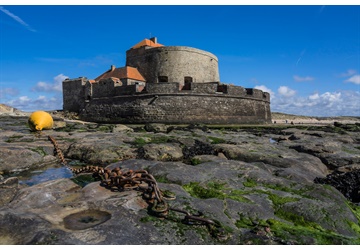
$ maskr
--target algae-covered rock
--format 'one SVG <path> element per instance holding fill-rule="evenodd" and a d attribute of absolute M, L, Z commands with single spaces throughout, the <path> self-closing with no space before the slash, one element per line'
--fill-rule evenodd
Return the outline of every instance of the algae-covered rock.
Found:
<path fill-rule="evenodd" d="M 224 127 L 180 126 L 167 129 L 166 133 L 116 128 L 115 124 L 99 124 L 67 121 L 64 129 L 45 130 L 40 133 L 31 133 L 26 126 L 26 118 L 0 118 L 0 172 L 3 182 L 9 178 L 9 173 L 25 179 L 25 172 L 16 172 L 28 168 L 40 179 L 28 185 L 9 182 L 1 188 L 0 225 L 0 243 L 7 244 L 145 244 L 184 244 L 188 245 L 239 244 L 360 244 L 360 210 L 358 205 L 346 199 L 346 192 L 342 193 L 330 185 L 313 183 L 315 178 L 325 178 L 334 168 L 350 174 L 341 175 L 346 179 L 345 183 L 356 182 L 360 147 L 360 133 L 345 126 L 335 127 L 292 127 L 288 129 L 278 126 L 260 127 L 252 126 Z M 60 164 L 54 154 L 53 145 L 47 139 L 48 134 L 54 138 L 69 164 L 90 165 L 100 165 L 109 169 L 136 170 L 144 169 L 154 176 L 161 190 L 177 195 L 176 199 L 168 201 L 169 206 L 185 212 L 169 211 L 168 218 L 158 218 L 152 211 L 141 189 L 115 190 L 107 189 L 90 175 L 47 181 L 41 174 L 42 168 L 50 168 Z M 197 225 L 184 219 L 187 213 L 212 220 L 216 226 Z M 356 184 L 351 192 L 356 192 Z"/>
<path fill-rule="evenodd" d="M 169 161 L 177 161 L 182 160 L 183 156 L 182 150 L 179 145 L 172 143 L 166 143 L 162 144 L 149 144 L 145 145 L 139 149 L 139 155 L 140 157 L 148 160 Z"/>

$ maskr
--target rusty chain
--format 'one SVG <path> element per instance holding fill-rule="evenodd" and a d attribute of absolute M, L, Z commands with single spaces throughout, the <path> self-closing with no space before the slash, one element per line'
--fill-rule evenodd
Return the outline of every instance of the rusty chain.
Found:
<path fill-rule="evenodd" d="M 56 141 L 52 136 L 48 136 L 48 138 L 52 143 L 54 146 L 54 155 L 57 155 L 60 160 L 62 165 L 67 166 L 67 163 L 62 152 L 59 147 Z"/>
<path fill-rule="evenodd" d="M 130 170 L 124 171 L 118 167 L 117 167 L 112 170 L 97 166 L 87 166 L 80 168 L 73 168 L 69 167 L 54 137 L 48 136 L 48 138 L 54 146 L 54 155 L 57 155 L 60 160 L 61 164 L 65 166 L 77 175 L 83 173 L 93 173 L 93 177 L 100 180 L 100 185 L 113 191 L 117 191 L 132 190 L 141 191 L 143 199 L 148 203 L 151 213 L 159 217 L 168 218 L 169 211 L 172 211 L 185 214 L 185 216 L 181 223 L 192 225 L 205 225 L 208 229 L 211 235 L 212 236 L 220 240 L 225 240 L 229 237 L 219 222 L 206 218 L 201 217 L 202 213 L 195 215 L 181 209 L 170 207 L 167 202 L 168 201 L 176 199 L 175 194 L 169 191 L 162 191 L 158 186 L 158 184 L 155 178 L 145 170 Z"/>

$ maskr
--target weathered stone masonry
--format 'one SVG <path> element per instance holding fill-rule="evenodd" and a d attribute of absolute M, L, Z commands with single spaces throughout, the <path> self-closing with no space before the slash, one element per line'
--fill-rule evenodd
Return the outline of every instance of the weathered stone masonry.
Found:
<path fill-rule="evenodd" d="M 164 76 L 168 77 L 167 82 L 177 82 L 182 83 L 187 76 L 192 78 L 192 82 L 219 82 L 218 64 L 218 60 L 216 56 L 208 52 L 193 48 L 181 46 L 168 46 L 166 47 L 160 47 L 149 49 L 142 47 L 136 50 L 128 50 L 127 55 L 126 64 L 133 67 L 137 67 L 147 81 L 155 83 L 159 82 L 159 76 Z"/>
<path fill-rule="evenodd" d="M 270 94 L 257 89 L 249 89 L 228 84 L 220 83 L 218 71 L 218 60 L 213 54 L 193 48 L 176 46 L 165 47 L 159 44 L 154 45 L 154 40 L 144 40 L 146 45 L 139 44 L 127 51 L 126 66 L 136 68 L 146 81 L 134 79 L 124 81 L 122 77 L 131 79 L 131 76 L 114 76 L 96 81 L 85 78 L 68 79 L 63 82 L 64 110 L 79 112 L 81 118 L 88 121 L 112 123 L 144 123 L 151 122 L 179 124 L 184 123 L 229 124 L 246 124 L 253 123 L 258 124 L 271 122 L 270 102 Z M 105 72 L 108 77 L 114 70 L 113 66 L 109 71 Z"/>

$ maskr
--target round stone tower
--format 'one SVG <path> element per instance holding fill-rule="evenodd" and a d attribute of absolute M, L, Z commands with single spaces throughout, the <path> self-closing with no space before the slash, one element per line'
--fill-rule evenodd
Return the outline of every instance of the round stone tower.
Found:
<path fill-rule="evenodd" d="M 145 46 L 133 48 L 126 52 L 126 66 L 135 67 L 144 77 L 147 83 L 172 82 L 178 82 L 181 84 L 192 82 L 202 83 L 203 82 L 219 82 L 218 60 L 216 56 L 209 52 L 194 48 L 182 46 L 161 46 L 157 47 Z"/>

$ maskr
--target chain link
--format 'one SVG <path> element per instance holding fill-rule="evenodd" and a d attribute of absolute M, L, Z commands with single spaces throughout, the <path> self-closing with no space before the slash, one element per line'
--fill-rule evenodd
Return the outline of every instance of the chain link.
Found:
<path fill-rule="evenodd" d="M 61 164 L 70 169 L 74 174 L 87 173 L 93 173 L 93 177 L 100 180 L 100 185 L 113 191 L 117 191 L 132 190 L 141 191 L 143 199 L 147 202 L 152 213 L 159 217 L 166 218 L 170 211 L 186 214 L 182 222 L 189 225 L 204 225 L 208 228 L 211 235 L 212 236 L 220 240 L 225 240 L 229 237 L 223 228 L 222 228 L 220 223 L 207 218 L 203 218 L 201 213 L 193 215 L 186 211 L 169 206 L 167 201 L 174 200 L 176 199 L 176 195 L 167 190 L 163 192 L 158 186 L 158 184 L 155 178 L 145 170 L 132 170 L 124 171 L 118 167 L 117 167 L 112 170 L 97 166 L 87 166 L 80 168 L 73 168 L 69 167 L 56 141 L 52 136 L 47 136 L 54 146 L 54 154 L 57 155 L 60 160 Z"/>

